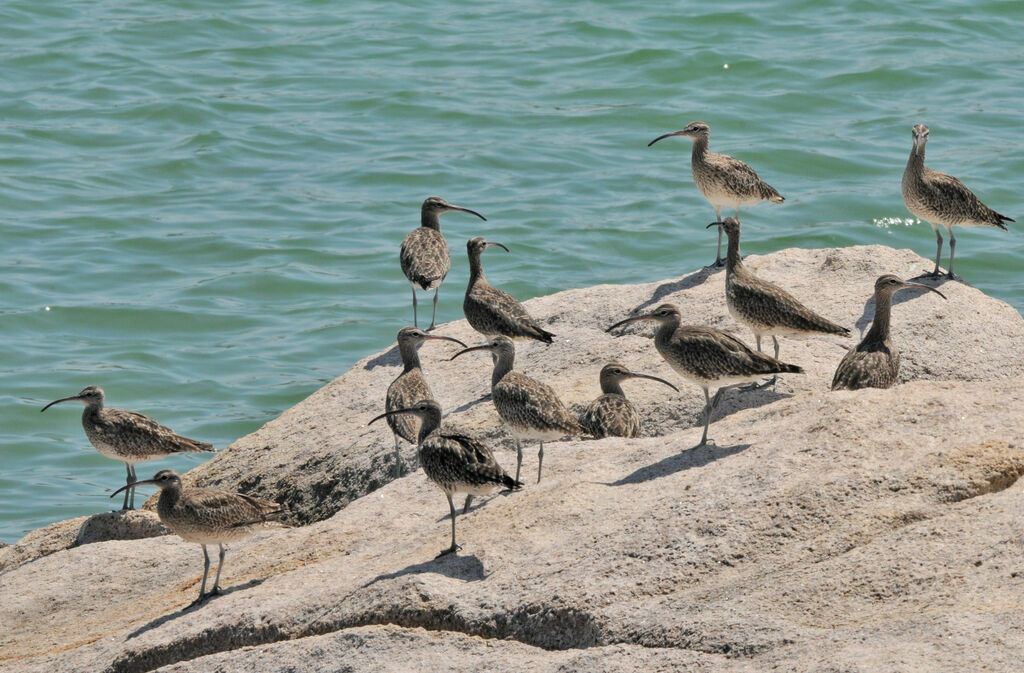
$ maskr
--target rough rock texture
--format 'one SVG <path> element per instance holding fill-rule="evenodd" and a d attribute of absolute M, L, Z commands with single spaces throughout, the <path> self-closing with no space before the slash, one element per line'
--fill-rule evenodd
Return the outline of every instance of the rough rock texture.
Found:
<path fill-rule="evenodd" d="M 701 392 L 690 385 L 677 394 L 644 384 L 627 388 L 655 437 L 558 442 L 547 445 L 544 483 L 485 500 L 459 521 L 460 554 L 434 560 L 449 534 L 445 496 L 419 472 L 385 484 L 392 438 L 386 427 L 366 427 L 398 366 L 395 352 L 371 358 L 229 450 L 238 464 L 219 456 L 199 470 L 209 484 L 219 464 L 226 486 L 244 482 L 264 497 L 275 484 L 308 508 L 310 520 L 325 515 L 306 488 L 349 505 L 329 518 L 299 528 L 263 532 L 231 548 L 222 580 L 227 594 L 188 611 L 203 571 L 200 548 L 172 536 L 74 546 L 0 572 L 0 666 L 5 671 L 569 671 L 819 671 L 1016 670 L 1024 655 L 1024 445 L 1024 323 L 1014 310 L 956 282 L 944 284 L 950 300 L 914 295 L 894 308 L 894 334 L 904 353 L 904 376 L 919 379 L 885 390 L 828 392 L 831 371 L 843 353 L 830 339 L 782 342 L 782 358 L 806 366 L 808 375 L 784 377 L 777 391 L 730 392 L 711 429 L 718 446 L 695 448 Z M 642 330 L 614 339 L 600 330 L 636 308 L 673 300 L 698 321 L 727 327 L 721 273 L 632 288 L 604 286 L 534 300 L 528 308 L 561 337 L 550 347 L 527 345 L 520 360 L 525 371 L 553 384 L 567 401 L 582 403 L 598 395 L 597 371 L 609 359 L 677 381 Z M 825 315 L 852 326 L 860 317 L 874 277 L 887 270 L 909 277 L 930 264 L 912 253 L 873 247 L 836 251 L 788 251 L 747 261 Z M 457 424 L 502 437 L 489 402 L 466 405 L 486 391 L 490 361 L 442 363 L 423 355 L 433 388 Z M 846 308 L 812 300 L 814 287 L 841 287 L 846 274 L 861 276 L 859 302 Z M 376 490 L 359 498 L 341 482 L 380 472 Z M 499 463 L 515 464 L 505 442 L 494 442 Z M 440 328 L 442 333 L 470 337 L 458 323 Z M 527 474 L 537 458 L 527 451 Z"/>

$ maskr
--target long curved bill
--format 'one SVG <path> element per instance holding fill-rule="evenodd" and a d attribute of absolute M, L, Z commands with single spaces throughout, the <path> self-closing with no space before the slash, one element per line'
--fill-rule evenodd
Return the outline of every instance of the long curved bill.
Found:
<path fill-rule="evenodd" d="M 606 333 L 611 331 L 621 326 L 635 322 L 646 320 L 651 320 L 655 318 L 651 315 L 641 315 L 636 317 L 628 318 L 616 323 L 606 329 Z"/>
<path fill-rule="evenodd" d="M 398 409 L 385 412 L 373 418 L 367 425 L 370 425 L 379 420 L 387 417 L 405 413 L 413 413 L 415 410 L 412 408 L 405 408 L 401 409 Z"/>
<path fill-rule="evenodd" d="M 488 343 L 486 344 L 480 345 L 472 347 L 468 347 L 458 352 L 451 357 L 448 361 L 451 361 L 463 354 L 474 351 L 485 350 L 490 350 L 490 344 Z"/>
<path fill-rule="evenodd" d="M 673 384 L 661 378 L 654 376 L 635 372 L 631 372 L 628 376 L 628 378 L 640 378 L 647 379 L 659 382 L 664 384 L 668 386 L 677 392 L 680 390 Z"/>
<path fill-rule="evenodd" d="M 649 147 L 661 140 L 670 137 L 685 135 L 685 131 L 682 130 L 678 131 L 664 134 L 656 138 L 649 143 L 648 146 Z"/>
<path fill-rule="evenodd" d="M 77 401 L 82 399 L 77 395 L 56 400 L 44 406 L 40 411 L 43 412 L 47 409 L 54 405 L 65 402 L 70 401 Z"/>
<path fill-rule="evenodd" d="M 506 252 L 510 252 L 508 248 L 504 244 L 496 242 L 488 241 L 485 244 L 485 249 L 493 246 L 497 246 L 503 248 Z"/>
<path fill-rule="evenodd" d="M 459 206 L 458 206 L 449 203 L 448 208 L 450 210 L 468 213 L 475 215 L 481 219 L 481 220 L 486 221 L 486 218 L 479 213 L 473 210 Z"/>
<path fill-rule="evenodd" d="M 905 288 L 918 288 L 928 290 L 933 292 L 937 294 L 944 299 L 948 299 L 945 295 L 936 289 L 932 287 L 926 285 L 904 281 L 902 286 Z"/>
<path fill-rule="evenodd" d="M 109 497 L 112 498 L 118 494 L 130 488 L 146 485 L 155 485 L 158 483 L 154 480 L 150 479 L 146 480 L 137 481 L 131 484 L 127 484 L 118 489 L 112 493 Z"/>
<path fill-rule="evenodd" d="M 706 226 L 706 230 L 714 226 L 722 227 L 724 223 L 720 222 L 712 222 Z"/>
<path fill-rule="evenodd" d="M 428 334 L 422 338 L 432 340 L 445 340 L 453 342 L 458 344 L 464 348 L 466 348 L 466 344 L 457 339 L 450 337 L 439 335 L 434 335 Z"/>

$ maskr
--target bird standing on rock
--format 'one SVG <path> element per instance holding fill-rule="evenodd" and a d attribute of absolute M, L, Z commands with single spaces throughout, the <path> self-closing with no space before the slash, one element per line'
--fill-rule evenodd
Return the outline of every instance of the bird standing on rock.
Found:
<path fill-rule="evenodd" d="M 719 330 L 704 326 L 682 325 L 680 310 L 672 304 L 662 304 L 652 312 L 623 320 L 607 328 L 609 332 L 623 325 L 650 319 L 659 323 L 655 336 L 655 345 L 659 353 L 678 374 L 702 387 L 705 396 L 704 429 L 699 447 L 710 441 L 707 436 L 712 412 L 725 389 L 777 373 L 802 373 L 802 368 L 781 362 L 769 356 L 752 350 L 739 340 Z M 709 392 L 711 386 L 719 387 L 712 401 Z"/>
<path fill-rule="evenodd" d="M 421 209 L 421 226 L 408 234 L 401 243 L 400 262 L 402 270 L 408 279 L 412 290 L 414 313 L 414 326 L 418 325 L 416 287 L 420 286 L 424 290 L 434 289 L 432 322 L 426 331 L 433 330 L 435 326 L 439 287 L 450 270 L 451 264 L 449 248 L 445 239 L 440 230 L 439 216 L 444 213 L 454 211 L 470 213 L 485 221 L 484 217 L 475 211 L 451 204 L 439 197 L 429 197 L 423 203 Z"/>
<path fill-rule="evenodd" d="M 924 277 L 940 277 L 939 264 L 943 239 L 937 225 L 942 225 L 950 237 L 950 261 L 947 278 L 956 279 L 953 268 L 956 241 L 951 227 L 987 226 L 1007 230 L 1005 223 L 1016 221 L 991 209 L 983 203 L 958 178 L 930 169 L 924 165 L 925 149 L 930 130 L 925 124 L 916 124 L 912 130 L 913 146 L 902 179 L 902 194 L 906 206 L 911 213 L 930 224 L 937 237 L 937 251 L 935 269 Z"/>
<path fill-rule="evenodd" d="M 99 386 L 88 386 L 77 395 L 52 401 L 40 410 L 44 411 L 57 404 L 70 401 L 78 401 L 85 405 L 82 417 L 82 425 L 89 440 L 101 455 L 125 462 L 127 473 L 123 510 L 134 509 L 134 485 L 137 480 L 134 465 L 139 462 L 162 458 L 176 453 L 216 451 L 211 444 L 183 437 L 152 419 L 136 412 L 115 408 L 106 408 L 104 391 Z"/>
<path fill-rule="evenodd" d="M 185 541 L 201 544 L 204 556 L 204 571 L 199 595 L 192 605 L 199 604 L 211 596 L 221 593 L 219 581 L 226 552 L 225 544 L 245 538 L 267 523 L 278 521 L 287 513 L 287 508 L 279 504 L 245 495 L 212 488 L 184 488 L 179 475 L 174 470 L 166 469 L 158 472 L 152 479 L 134 482 L 134 486 L 155 485 L 161 489 L 157 505 L 157 513 L 162 523 Z M 214 584 L 210 592 L 204 591 L 210 564 L 207 544 L 219 544 L 219 562 Z M 127 485 L 112 493 L 110 498 L 131 487 Z"/>
<path fill-rule="evenodd" d="M 397 342 L 404 369 L 388 387 L 385 402 L 385 410 L 390 411 L 409 407 L 421 400 L 434 399 L 421 369 L 418 351 L 425 340 L 444 340 L 454 342 L 465 348 L 466 344 L 454 338 L 438 335 L 431 335 L 416 327 L 404 327 L 397 333 Z M 417 416 L 410 414 L 388 416 L 386 420 L 394 433 L 395 445 L 395 462 L 396 478 L 401 477 L 402 471 L 399 437 L 411 443 L 417 443 L 420 423 Z"/>
<path fill-rule="evenodd" d="M 837 368 L 832 384 L 832 390 L 841 389 L 855 390 L 868 387 L 887 389 L 894 384 L 898 376 L 901 358 L 899 351 L 889 338 L 892 297 L 899 290 L 913 288 L 929 290 L 946 299 L 945 295 L 934 288 L 920 284 L 907 282 L 892 274 L 885 274 L 876 280 L 874 292 L 875 304 L 872 326 L 860 343 L 846 354 Z"/>
<path fill-rule="evenodd" d="M 727 307 L 733 318 L 750 328 L 755 337 L 756 347 L 760 353 L 762 337 L 771 335 L 774 345 L 774 357 L 778 360 L 780 348 L 777 336 L 802 337 L 816 333 L 849 336 L 850 330 L 826 319 L 807 308 L 786 291 L 774 284 L 757 277 L 743 265 L 739 249 L 741 226 L 739 220 L 728 216 L 723 222 L 710 223 L 707 227 L 716 226 L 727 233 L 728 243 L 725 289 Z M 774 377 L 770 383 L 774 383 L 777 377 Z"/>
<path fill-rule="evenodd" d="M 701 120 L 689 123 L 683 130 L 665 134 L 651 141 L 648 147 L 667 137 L 682 136 L 690 138 L 693 142 L 691 165 L 694 182 L 702 194 L 714 207 L 717 221 L 722 221 L 721 210 L 725 206 L 734 208 L 738 219 L 740 206 L 751 205 L 765 200 L 781 204 L 786 200 L 775 189 L 759 178 L 755 171 L 747 164 L 730 156 L 709 151 L 710 126 Z M 719 229 L 718 246 L 714 266 L 719 267 L 724 264 L 721 254 L 722 233 Z"/>
<path fill-rule="evenodd" d="M 480 256 L 488 247 L 497 246 L 508 252 L 508 248 L 500 243 L 487 241 L 481 237 L 475 237 L 466 242 L 470 268 L 470 278 L 466 292 L 463 306 L 465 317 L 473 329 L 487 336 L 501 335 L 514 339 L 533 339 L 551 344 L 554 334 L 541 328 L 518 300 L 506 292 L 490 285 L 485 277 Z"/>
<path fill-rule="evenodd" d="M 641 418 L 634 405 L 626 398 L 621 386 L 622 382 L 628 379 L 641 378 L 660 382 L 678 392 L 678 388 L 670 382 L 655 376 L 633 372 L 621 364 L 611 362 L 602 368 L 599 377 L 602 395 L 590 403 L 580 418 L 580 423 L 587 432 L 597 438 L 612 437 L 638 437 L 642 429 Z"/>
<path fill-rule="evenodd" d="M 464 349 L 453 356 L 453 360 L 466 352 L 489 350 L 494 362 L 492 377 L 492 401 L 499 415 L 508 427 L 516 442 L 517 450 L 516 482 L 519 480 L 522 460 L 522 440 L 539 440 L 537 484 L 541 481 L 543 457 L 543 442 L 557 440 L 567 436 L 583 436 L 584 430 L 549 386 L 513 370 L 515 354 L 513 342 L 505 336 L 497 336 L 485 344 Z"/>
<path fill-rule="evenodd" d="M 449 430 L 441 432 L 440 428 L 442 415 L 440 406 L 434 400 L 422 400 L 409 407 L 387 411 L 371 420 L 370 424 L 382 418 L 400 415 L 416 415 L 420 421 L 420 429 L 418 439 L 418 451 L 420 463 L 427 477 L 443 490 L 449 503 L 451 516 L 451 546 L 441 552 L 440 556 L 456 552 L 460 548 L 456 541 L 456 512 L 452 497 L 456 493 L 467 493 L 463 513 L 467 513 L 473 495 L 486 495 L 499 488 L 518 490 L 523 485 L 503 471 L 488 447 L 472 436 Z"/>

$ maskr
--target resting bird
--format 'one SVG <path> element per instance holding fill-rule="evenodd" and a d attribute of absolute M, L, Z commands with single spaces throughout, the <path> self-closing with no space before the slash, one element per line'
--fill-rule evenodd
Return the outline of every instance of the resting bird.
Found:
<path fill-rule="evenodd" d="M 134 464 L 160 458 L 178 453 L 216 451 L 211 444 L 183 437 L 146 416 L 129 410 L 104 407 L 105 393 L 99 386 L 88 386 L 77 395 L 56 400 L 43 407 L 42 412 L 54 405 L 69 401 L 78 401 L 85 405 L 82 417 L 82 424 L 89 440 L 101 455 L 125 462 L 127 476 L 123 510 L 134 509 L 134 485 L 137 480 Z"/>
<path fill-rule="evenodd" d="M 894 384 L 898 376 L 901 358 L 898 350 L 889 338 L 892 297 L 897 291 L 907 288 L 915 288 L 929 290 L 946 299 L 941 292 L 928 286 L 904 281 L 894 275 L 886 274 L 876 280 L 874 293 L 875 305 L 873 322 L 871 328 L 858 345 L 847 352 L 837 368 L 831 385 L 832 390 L 841 389 L 855 390 L 868 387 L 879 388 L 889 388 Z"/>
<path fill-rule="evenodd" d="M 225 543 L 241 540 L 268 523 L 280 520 L 288 511 L 282 505 L 245 495 L 212 488 L 184 488 L 179 475 L 174 470 L 166 469 L 158 472 L 152 479 L 135 482 L 134 486 L 155 485 L 161 489 L 157 505 L 157 513 L 162 523 L 185 541 L 201 544 L 204 556 L 204 571 L 199 595 L 192 605 L 200 603 L 211 596 L 221 593 L 219 581 L 226 552 Z M 210 592 L 204 591 L 210 564 L 207 544 L 219 544 L 219 562 L 213 587 Z M 129 488 L 127 484 L 110 495 L 112 497 Z"/>
<path fill-rule="evenodd" d="M 956 241 L 951 227 L 987 226 L 1007 230 L 1005 223 L 1016 221 L 993 210 L 984 204 L 957 178 L 931 169 L 924 165 L 925 149 L 930 130 L 925 124 L 917 124 L 912 128 L 913 146 L 902 179 L 902 194 L 906 206 L 911 213 L 930 224 L 937 237 L 937 251 L 935 269 L 925 277 L 937 277 L 941 275 L 939 268 L 943 238 L 937 226 L 942 225 L 950 237 L 950 260 L 947 278 L 955 279 L 953 268 Z"/>
<path fill-rule="evenodd" d="M 651 141 L 648 147 L 667 137 L 684 136 L 693 140 L 691 163 L 694 182 L 702 194 L 715 209 L 716 221 L 722 221 L 721 208 L 733 207 L 738 219 L 740 206 L 751 205 L 765 200 L 781 204 L 786 200 L 772 187 L 760 179 L 749 165 L 730 156 L 709 151 L 710 126 L 703 121 L 693 121 L 682 130 L 665 134 Z M 721 256 L 722 233 L 719 229 L 718 246 L 714 266 L 721 266 L 725 263 Z"/>
<path fill-rule="evenodd" d="M 439 287 L 450 270 L 451 263 L 448 245 L 440 230 L 439 216 L 444 213 L 454 211 L 470 213 L 485 221 L 484 217 L 475 211 L 451 204 L 439 197 L 429 197 L 423 203 L 421 209 L 421 226 L 408 234 L 401 243 L 400 260 L 402 271 L 409 280 L 412 291 L 414 314 L 414 325 L 418 326 L 416 287 L 420 286 L 424 290 L 434 289 L 432 321 L 427 331 L 433 330 L 435 326 Z"/>
<path fill-rule="evenodd" d="M 678 392 L 678 388 L 666 380 L 650 375 L 633 372 L 617 362 L 603 366 L 599 377 L 602 395 L 590 403 L 580 418 L 580 424 L 587 432 L 597 438 L 612 437 L 638 437 L 642 429 L 641 418 L 634 405 L 626 398 L 621 386 L 623 380 L 641 378 L 660 382 Z"/>
<path fill-rule="evenodd" d="M 449 503 L 451 516 L 451 546 L 441 552 L 439 556 L 453 553 L 460 549 L 456 542 L 456 513 L 452 497 L 455 493 L 467 493 L 464 512 L 468 511 L 472 497 L 476 495 L 486 495 L 499 488 L 518 490 L 523 485 L 507 475 L 498 464 L 489 448 L 473 436 L 450 430 L 440 431 L 441 408 L 434 400 L 422 400 L 409 407 L 388 411 L 371 420 L 370 424 L 380 419 L 396 415 L 415 415 L 420 419 L 419 446 L 418 450 L 420 463 L 427 477 L 443 490 Z"/>

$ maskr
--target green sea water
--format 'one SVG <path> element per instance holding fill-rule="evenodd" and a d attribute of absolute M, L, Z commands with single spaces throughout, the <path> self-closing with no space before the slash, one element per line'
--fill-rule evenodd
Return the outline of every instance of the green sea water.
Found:
<path fill-rule="evenodd" d="M 453 250 L 453 270 L 441 291 L 439 321 L 461 318 L 466 239 L 477 234 L 507 244 L 513 252 L 487 257 L 488 278 L 522 299 L 594 283 L 651 281 L 682 274 L 709 262 L 714 254 L 713 211 L 691 182 L 688 140 L 675 138 L 647 148 L 649 140 L 699 118 L 712 125 L 711 148 L 746 160 L 787 198 L 784 205 L 762 204 L 744 211 L 744 251 L 883 243 L 933 257 L 936 242 L 928 224 L 914 222 L 901 201 L 900 180 L 916 122 L 929 124 L 928 165 L 961 177 L 990 207 L 1021 218 L 1024 2 L 679 2 L 297 2 L 189 0 L 153 3 L 11 0 L 0 7 L 0 539 L 11 543 L 35 526 L 116 506 L 106 495 L 124 483 L 124 467 L 92 450 L 81 429 L 78 404 L 38 409 L 91 383 L 105 387 L 109 404 L 141 411 L 187 435 L 223 446 L 268 421 L 373 351 L 386 348 L 411 317 L 410 290 L 398 266 L 398 242 L 419 223 L 419 204 L 431 194 L 479 211 L 488 221 L 450 213 L 441 222 Z M 956 269 L 969 283 L 1024 308 L 1024 238 L 1013 224 L 1010 231 L 960 230 Z M 190 469 L 202 456 L 185 456 L 138 466 L 140 477 L 164 467 Z"/>

